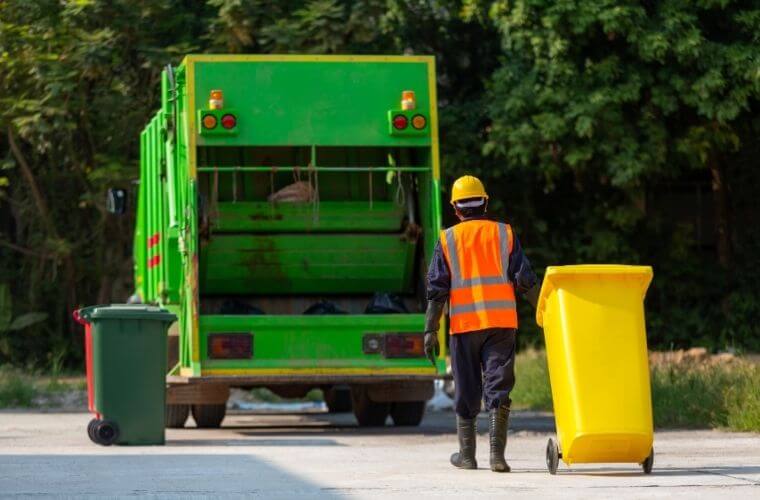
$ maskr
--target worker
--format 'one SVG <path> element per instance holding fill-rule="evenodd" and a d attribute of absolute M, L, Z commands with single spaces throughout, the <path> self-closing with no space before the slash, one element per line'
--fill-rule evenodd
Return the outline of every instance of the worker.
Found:
<path fill-rule="evenodd" d="M 514 384 L 515 339 L 518 322 L 514 293 L 519 292 L 535 307 L 539 290 L 536 277 L 510 225 L 490 220 L 486 216 L 489 198 L 481 181 L 476 177 L 465 175 L 454 182 L 451 194 L 451 203 L 460 222 L 441 233 L 427 275 L 427 305 L 424 341 L 425 353 L 432 361 L 439 353 L 438 330 L 445 303 L 449 303 L 450 352 L 455 385 L 454 403 L 457 420 L 459 451 L 451 456 L 451 463 L 458 468 L 477 469 L 476 453 L 477 417 L 481 408 L 481 397 L 489 413 L 490 467 L 493 472 L 509 472 L 510 468 L 505 458 L 507 431 L 511 400 L 509 396 Z"/>

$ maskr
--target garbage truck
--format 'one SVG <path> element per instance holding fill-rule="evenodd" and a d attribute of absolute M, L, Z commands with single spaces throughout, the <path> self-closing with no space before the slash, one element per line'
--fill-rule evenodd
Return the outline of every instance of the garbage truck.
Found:
<path fill-rule="evenodd" d="M 267 388 L 283 398 L 298 398 L 320 388 L 331 411 L 352 409 L 360 426 L 384 425 L 390 415 L 393 425 L 418 425 L 436 380 L 445 376 L 445 348 L 433 363 L 425 357 L 423 346 L 425 274 L 441 225 L 440 182 L 434 58 L 425 56 L 188 55 L 177 66 L 166 66 L 161 77 L 161 106 L 140 135 L 140 177 L 137 186 L 134 244 L 135 302 L 159 305 L 179 317 L 168 335 L 167 427 L 182 427 L 191 413 L 198 427 L 219 427 L 223 421 L 231 388 Z M 126 210 L 122 199 L 130 193 L 109 193 L 114 210 Z"/>

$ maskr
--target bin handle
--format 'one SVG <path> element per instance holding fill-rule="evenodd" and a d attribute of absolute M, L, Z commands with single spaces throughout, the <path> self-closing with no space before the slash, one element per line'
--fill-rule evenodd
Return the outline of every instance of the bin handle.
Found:
<path fill-rule="evenodd" d="M 74 310 L 72 314 L 74 320 L 80 324 L 86 326 L 88 323 L 85 319 L 81 317 L 79 310 Z"/>

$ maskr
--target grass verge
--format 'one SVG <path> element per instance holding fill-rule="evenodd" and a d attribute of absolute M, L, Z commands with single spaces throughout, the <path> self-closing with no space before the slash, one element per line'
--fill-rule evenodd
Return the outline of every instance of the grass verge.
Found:
<path fill-rule="evenodd" d="M 86 390 L 86 382 L 83 377 L 56 377 L 27 374 L 17 369 L 9 367 L 0 367 L 0 408 L 28 408 L 37 407 L 60 406 L 64 403 L 73 402 L 71 396 L 81 396 L 82 392 Z"/>
<path fill-rule="evenodd" d="M 656 365 L 651 371 L 651 381 L 654 421 L 656 428 L 720 428 L 738 431 L 760 432 L 760 364 L 738 359 L 726 364 L 698 363 L 669 363 Z M 551 411 L 552 403 L 545 353 L 541 351 L 527 350 L 518 354 L 516 361 L 516 384 L 512 394 L 513 404 L 516 408 Z"/>

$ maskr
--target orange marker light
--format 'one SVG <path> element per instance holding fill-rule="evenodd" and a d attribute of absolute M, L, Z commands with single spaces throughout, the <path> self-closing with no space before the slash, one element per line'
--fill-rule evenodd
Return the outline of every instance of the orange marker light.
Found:
<path fill-rule="evenodd" d="M 210 92 L 209 105 L 209 109 L 222 109 L 223 105 L 223 92 L 220 90 L 213 90 Z"/>
<path fill-rule="evenodd" d="M 412 110 L 416 108 L 416 100 L 414 91 L 406 90 L 402 92 L 401 102 L 401 106 L 402 110 Z"/>
<path fill-rule="evenodd" d="M 217 123 L 217 119 L 214 115 L 208 114 L 203 116 L 202 123 L 204 128 L 207 129 L 212 129 L 216 127 Z"/>
<path fill-rule="evenodd" d="M 412 119 L 412 125 L 415 129 L 420 130 L 424 129 L 427 123 L 427 122 L 426 118 L 422 115 L 417 114 L 419 115 L 415 115 Z"/>

